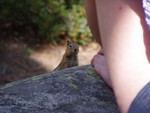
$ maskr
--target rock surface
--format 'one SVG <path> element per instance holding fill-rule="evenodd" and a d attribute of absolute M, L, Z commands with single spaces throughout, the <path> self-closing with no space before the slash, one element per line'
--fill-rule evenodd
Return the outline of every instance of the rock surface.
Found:
<path fill-rule="evenodd" d="M 41 75 L 10 83 L 2 86 L 0 86 L 0 113 L 119 113 L 118 108 L 116 104 L 114 95 L 111 89 L 108 88 L 106 84 L 102 81 L 95 71 L 91 66 L 87 65 L 88 66 L 76 67 L 60 71 Z"/>

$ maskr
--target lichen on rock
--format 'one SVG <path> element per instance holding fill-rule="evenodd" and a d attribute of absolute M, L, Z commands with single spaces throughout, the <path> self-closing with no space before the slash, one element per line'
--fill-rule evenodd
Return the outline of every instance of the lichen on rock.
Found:
<path fill-rule="evenodd" d="M 119 113 L 118 109 L 113 92 L 100 78 L 96 73 L 94 69 L 89 65 L 86 66 L 76 67 L 59 71 L 45 74 L 37 76 L 38 77 L 33 77 L 11 83 L 1 86 L 0 87 L 0 113 Z"/>

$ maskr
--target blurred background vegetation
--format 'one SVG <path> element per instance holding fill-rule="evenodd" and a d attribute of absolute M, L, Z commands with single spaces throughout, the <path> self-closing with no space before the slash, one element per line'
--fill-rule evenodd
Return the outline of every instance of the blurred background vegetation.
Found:
<path fill-rule="evenodd" d="M 69 38 L 70 40 L 78 42 L 80 44 L 85 45 L 92 41 L 92 36 L 88 27 L 85 15 L 84 7 L 83 2 L 85 0 L 0 0 L 0 22 L 1 24 L 8 23 L 5 25 L 9 26 L 12 25 L 16 28 L 25 30 L 29 28 L 38 34 L 38 38 L 39 38 L 45 41 L 50 42 L 53 44 L 57 44 L 62 40 L 68 39 Z"/>

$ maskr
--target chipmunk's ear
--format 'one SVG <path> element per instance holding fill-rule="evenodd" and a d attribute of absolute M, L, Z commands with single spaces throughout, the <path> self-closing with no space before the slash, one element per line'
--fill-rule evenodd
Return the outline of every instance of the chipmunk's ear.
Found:
<path fill-rule="evenodd" d="M 69 43 L 71 42 L 67 40 L 67 45 L 71 44 Z"/>

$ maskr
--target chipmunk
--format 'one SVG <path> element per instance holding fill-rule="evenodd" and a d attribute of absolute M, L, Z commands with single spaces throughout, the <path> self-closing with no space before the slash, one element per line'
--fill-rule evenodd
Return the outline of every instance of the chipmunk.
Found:
<path fill-rule="evenodd" d="M 61 70 L 67 68 L 73 67 L 74 66 L 78 66 L 78 59 L 79 45 L 77 43 L 73 42 L 67 41 L 67 45 L 66 50 L 60 63 L 54 70 L 54 71 Z"/>

